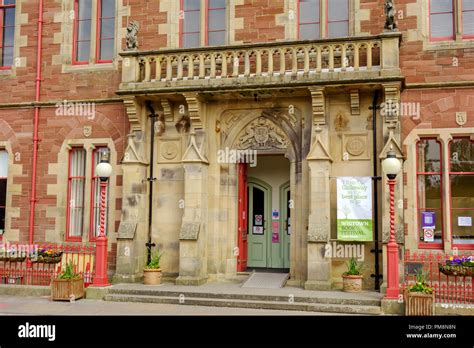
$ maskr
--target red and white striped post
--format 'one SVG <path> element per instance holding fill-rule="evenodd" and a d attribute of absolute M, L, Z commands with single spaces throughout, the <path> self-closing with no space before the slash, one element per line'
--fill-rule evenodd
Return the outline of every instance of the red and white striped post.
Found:
<path fill-rule="evenodd" d="M 390 197 L 390 237 L 387 246 L 387 289 L 385 299 L 398 299 L 400 293 L 399 284 L 399 273 L 398 269 L 399 265 L 398 246 L 395 236 L 395 191 L 396 177 L 401 169 L 401 162 L 397 159 L 396 154 L 391 148 L 387 153 L 387 158 L 383 160 L 382 167 L 388 178 L 388 182 Z"/>
<path fill-rule="evenodd" d="M 105 212 L 106 196 L 107 182 L 112 172 L 112 167 L 108 161 L 108 153 L 104 153 L 100 162 L 96 169 L 97 176 L 100 178 L 100 190 L 101 194 L 100 211 L 100 223 L 99 234 L 96 241 L 95 269 L 96 273 L 92 284 L 99 287 L 108 286 L 109 284 L 107 274 L 108 239 L 105 234 Z"/>

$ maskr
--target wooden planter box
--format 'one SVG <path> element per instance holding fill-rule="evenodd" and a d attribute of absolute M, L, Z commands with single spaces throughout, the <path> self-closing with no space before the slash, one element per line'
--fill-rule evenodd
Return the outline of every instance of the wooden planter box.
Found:
<path fill-rule="evenodd" d="M 65 279 L 52 279 L 51 284 L 51 290 L 52 300 L 59 300 L 70 301 L 72 297 L 76 300 L 84 297 L 84 280 L 82 276 L 80 278 L 71 280 Z"/>
<path fill-rule="evenodd" d="M 405 315 L 410 316 L 434 316 L 434 300 L 435 294 L 427 294 L 415 292 L 409 292 L 407 289 L 405 292 Z"/>

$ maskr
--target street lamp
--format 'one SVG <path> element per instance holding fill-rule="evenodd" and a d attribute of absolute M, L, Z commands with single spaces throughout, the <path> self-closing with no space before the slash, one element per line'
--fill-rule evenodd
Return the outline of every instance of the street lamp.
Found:
<path fill-rule="evenodd" d="M 106 192 L 108 180 L 112 173 L 113 169 L 109 162 L 109 152 L 104 152 L 100 162 L 97 166 L 95 172 L 100 180 L 100 192 L 101 196 L 100 207 L 100 221 L 99 234 L 96 241 L 96 274 L 93 281 L 94 286 L 108 286 L 107 267 L 107 248 L 108 240 L 105 234 L 105 214 Z"/>
<path fill-rule="evenodd" d="M 388 182 L 390 195 L 390 238 L 387 247 L 387 284 L 386 299 L 398 299 L 399 295 L 398 249 L 398 245 L 395 238 L 395 193 L 396 175 L 400 172 L 402 164 L 398 158 L 397 160 L 396 153 L 391 149 L 387 153 L 387 157 L 382 162 L 382 167 L 388 178 Z"/>

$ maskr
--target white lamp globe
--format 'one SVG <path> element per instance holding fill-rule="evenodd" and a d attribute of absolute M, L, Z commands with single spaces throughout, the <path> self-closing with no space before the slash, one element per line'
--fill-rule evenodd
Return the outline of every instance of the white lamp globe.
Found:
<path fill-rule="evenodd" d="M 387 158 L 382 161 L 382 166 L 383 170 L 389 178 L 390 179 L 395 179 L 395 178 L 400 171 L 402 165 L 400 160 L 396 157 L 396 153 L 393 151 L 388 151 L 387 154 Z"/>
<path fill-rule="evenodd" d="M 108 153 L 104 153 L 100 162 L 97 166 L 96 169 L 96 175 L 103 180 L 107 180 L 112 174 L 113 169 L 108 160 L 109 156 Z"/>

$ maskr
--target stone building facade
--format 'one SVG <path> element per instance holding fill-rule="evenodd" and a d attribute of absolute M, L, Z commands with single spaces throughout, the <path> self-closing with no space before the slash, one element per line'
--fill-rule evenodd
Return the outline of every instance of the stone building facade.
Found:
<path fill-rule="evenodd" d="M 379 239 L 380 254 L 375 261 L 374 242 L 365 242 L 365 288 L 373 288 L 376 263 L 382 276 L 386 276 L 385 247 L 389 233 L 388 190 L 380 162 L 391 148 L 404 163 L 403 174 L 397 177 L 396 233 L 402 261 L 404 250 L 471 248 L 472 225 L 453 228 L 454 219 L 472 217 L 473 201 L 460 195 L 453 208 L 449 165 L 453 140 L 468 139 L 456 145 L 469 151 L 462 162 L 472 169 L 474 130 L 474 20 L 468 1 L 454 0 L 451 9 L 440 1 L 418 0 L 395 1 L 397 29 L 386 29 L 385 0 L 270 0 L 109 1 L 44 0 L 40 98 L 34 96 L 37 76 L 38 1 L 0 0 L 0 15 L 13 22 L 13 32 L 0 41 L 5 48 L 12 41 L 11 55 L 3 54 L 0 75 L 0 144 L 4 202 L 3 241 L 27 242 L 32 229 L 35 241 L 93 243 L 97 202 L 93 169 L 102 148 L 110 151 L 114 172 L 108 187 L 107 226 L 110 274 L 116 282 L 140 281 L 147 256 L 148 236 L 163 251 L 162 266 L 165 277 L 182 285 L 236 280 L 247 267 L 289 269 L 291 284 L 311 289 L 339 288 L 346 260 L 324 257 L 327 244 L 336 241 L 336 179 L 342 176 L 373 176 L 377 168 Z M 35 108 L 39 109 L 37 171 L 34 226 L 30 227 Z M 420 241 L 420 211 L 435 211 L 437 220 L 436 242 Z M 418 171 L 420 146 L 432 147 L 440 143 L 439 154 L 429 152 L 436 171 Z M 416 185 L 422 175 L 432 175 L 433 182 L 443 183 L 439 196 L 433 196 L 433 187 Z M 233 154 L 256 155 L 256 166 L 240 164 L 228 157 Z M 472 181 L 464 180 L 456 192 L 474 190 Z M 451 17 L 453 30 L 442 25 Z M 454 208 L 462 209 L 463 214 L 452 215 Z M 372 105 L 378 106 L 374 123 Z M 93 108 L 93 113 L 82 112 L 84 107 Z M 149 210 L 150 186 L 153 200 Z M 387 111 L 386 105 L 398 107 Z"/>

